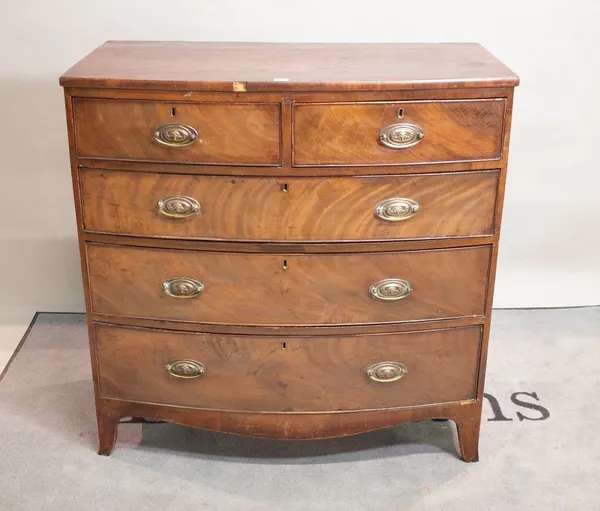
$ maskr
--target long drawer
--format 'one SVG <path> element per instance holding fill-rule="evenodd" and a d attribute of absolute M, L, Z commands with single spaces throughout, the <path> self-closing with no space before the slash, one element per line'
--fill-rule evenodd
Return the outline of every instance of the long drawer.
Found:
<path fill-rule="evenodd" d="M 294 108 L 294 136 L 293 161 L 295 166 L 360 165 L 385 165 L 468 161 L 500 159 L 502 150 L 505 104 L 505 99 L 486 99 L 482 100 L 465 100 L 315 104 L 297 104 Z"/>
<path fill-rule="evenodd" d="M 277 412 L 357 410 L 395 408 L 475 399 L 482 327 L 395 334 L 316 338 L 239 336 L 189 333 L 120 327 L 96 323 L 95 333 L 101 397 L 210 409 Z"/>
<path fill-rule="evenodd" d="M 280 161 L 280 105 L 272 103 L 259 104 L 195 103 L 175 103 L 151 101 L 134 101 L 91 99 L 75 99 L 73 103 L 77 155 L 84 158 L 117 159 L 156 162 L 249 165 L 278 165 Z"/>
<path fill-rule="evenodd" d="M 279 254 L 229 253 L 141 248 L 94 244 L 87 244 L 92 310 L 97 313 L 120 316 L 219 324 L 254 325 L 328 325 L 390 323 L 484 315 L 486 292 L 491 250 L 490 246 L 424 251 L 348 254 Z"/>
<path fill-rule="evenodd" d="M 82 192 L 84 229 L 88 231 L 140 236 L 195 239 L 269 241 L 356 241 L 426 239 L 485 235 L 493 233 L 495 201 L 498 181 L 498 171 L 414 175 L 410 176 L 311 178 L 285 177 L 236 177 L 185 175 L 80 169 L 80 184 Z"/>

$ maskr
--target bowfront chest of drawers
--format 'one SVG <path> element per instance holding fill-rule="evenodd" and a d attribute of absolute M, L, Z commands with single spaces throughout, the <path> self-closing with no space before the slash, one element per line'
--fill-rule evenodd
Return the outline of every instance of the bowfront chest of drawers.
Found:
<path fill-rule="evenodd" d="M 89 329 L 101 454 L 111 453 L 121 417 L 146 417 L 237 434 L 286 439 L 313 439 L 350 435 L 423 419 L 452 419 L 457 425 L 462 459 L 476 461 L 494 279 L 506 168 L 515 75 L 477 44 L 280 44 L 107 42 L 63 75 L 72 171 Z"/>

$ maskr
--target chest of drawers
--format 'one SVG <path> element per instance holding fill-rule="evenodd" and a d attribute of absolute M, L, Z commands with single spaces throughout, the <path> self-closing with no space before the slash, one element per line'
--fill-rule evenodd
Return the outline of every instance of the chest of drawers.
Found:
<path fill-rule="evenodd" d="M 477 44 L 283 44 L 108 42 L 63 74 L 73 183 L 83 273 L 101 454 L 111 454 L 121 417 L 146 417 L 235 434 L 286 439 L 314 439 L 350 435 L 416 420 L 451 419 L 456 423 L 463 460 L 476 462 L 493 290 L 508 151 L 515 75 Z"/>

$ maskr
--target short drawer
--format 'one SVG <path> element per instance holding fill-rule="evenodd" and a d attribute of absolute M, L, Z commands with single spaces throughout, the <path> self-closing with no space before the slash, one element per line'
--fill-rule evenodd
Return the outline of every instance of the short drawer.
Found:
<path fill-rule="evenodd" d="M 216 324 L 261 325 L 329 325 L 390 323 L 484 315 L 491 250 L 490 246 L 421 251 L 349 254 L 283 254 L 237 253 L 140 248 L 95 244 L 87 245 L 92 310 L 98 314 Z"/>
<path fill-rule="evenodd" d="M 383 409 L 426 405 L 475 399 L 481 340 L 481 327 L 408 333 L 339 337 L 271 337 L 184 333 L 95 324 L 95 337 L 101 397 L 207 409 L 246 411 L 296 412 Z"/>
<path fill-rule="evenodd" d="M 498 181 L 498 171 L 392 176 L 347 177 L 329 178 L 200 176 L 82 169 L 80 173 L 84 227 L 87 231 L 139 236 L 217 240 L 317 242 L 423 239 L 488 235 L 493 233 L 495 201 Z"/>
<path fill-rule="evenodd" d="M 278 165 L 280 161 L 280 104 L 175 103 L 144 101 L 89 99 L 74 99 L 74 109 L 76 148 L 78 156 L 84 158 L 115 159 L 156 162 L 247 165 Z"/>
<path fill-rule="evenodd" d="M 298 104 L 294 106 L 294 122 L 293 161 L 295 166 L 360 165 L 383 165 L 492 160 L 501 158 L 505 108 L 505 99 L 487 99 L 483 100 L 467 100 L 365 103 L 318 104 Z"/>

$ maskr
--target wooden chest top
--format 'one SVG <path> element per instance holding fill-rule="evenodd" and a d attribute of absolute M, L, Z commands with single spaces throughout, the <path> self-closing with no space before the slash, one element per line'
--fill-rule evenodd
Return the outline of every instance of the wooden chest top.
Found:
<path fill-rule="evenodd" d="M 480 45 L 473 43 L 348 44 L 294 43 L 232 43 L 108 41 L 74 66 L 61 77 L 60 84 L 69 87 L 109 87 L 131 89 L 229 91 L 341 91 L 503 87 L 518 86 L 519 79 L 515 74 Z"/>

